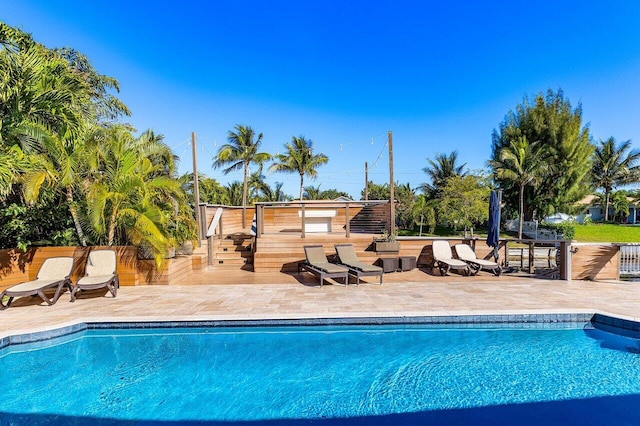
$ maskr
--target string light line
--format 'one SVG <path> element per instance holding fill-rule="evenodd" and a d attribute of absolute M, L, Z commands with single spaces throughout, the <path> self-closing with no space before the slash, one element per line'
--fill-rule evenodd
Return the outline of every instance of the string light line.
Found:
<path fill-rule="evenodd" d="M 343 143 L 338 144 L 338 147 L 341 152 L 345 147 L 346 147 L 358 144 L 368 143 L 372 145 L 373 145 L 375 140 L 379 139 L 386 136 L 385 134 L 382 134 L 371 137 L 372 138 L 363 139 L 355 141 Z"/>

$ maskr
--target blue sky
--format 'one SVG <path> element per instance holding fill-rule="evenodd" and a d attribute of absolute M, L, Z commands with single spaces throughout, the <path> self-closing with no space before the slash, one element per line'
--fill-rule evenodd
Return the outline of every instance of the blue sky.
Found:
<path fill-rule="evenodd" d="M 430 157 L 455 150 L 470 169 L 484 168 L 490 154 L 491 132 L 525 96 L 561 87 L 573 106 L 582 103 L 584 121 L 589 125 L 595 140 L 613 136 L 619 141 L 631 139 L 635 149 L 640 147 L 640 3 L 633 1 L 388 1 L 185 1 L 178 3 L 123 1 L 63 1 L 0 0 L 0 20 L 31 33 L 36 40 L 50 47 L 71 46 L 88 56 L 98 71 L 117 78 L 121 86 L 120 97 L 134 113 L 128 121 L 141 131 L 150 128 L 163 135 L 181 159 L 180 172 L 191 171 L 190 134 L 197 132 L 199 171 L 224 183 L 243 179 L 240 173 L 226 175 L 211 168 L 212 158 L 235 124 L 247 124 L 264 134 L 263 151 L 275 153 L 296 134 L 312 139 L 315 151 L 327 154 L 330 163 L 318 169 L 319 179 L 304 184 L 321 185 L 321 189 L 338 188 L 359 198 L 364 182 L 364 162 L 370 163 L 370 181 L 388 183 L 387 131 L 393 131 L 395 179 L 416 187 L 427 179 L 422 170 Z M 287 194 L 297 195 L 298 175 L 268 174 L 268 182 L 282 181 Z"/>

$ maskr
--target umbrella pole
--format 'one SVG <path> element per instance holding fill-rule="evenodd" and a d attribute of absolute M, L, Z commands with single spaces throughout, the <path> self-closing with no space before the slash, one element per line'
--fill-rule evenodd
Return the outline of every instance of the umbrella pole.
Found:
<path fill-rule="evenodd" d="M 498 243 L 494 248 L 494 260 L 497 264 L 498 263 L 499 253 L 499 237 L 500 227 L 501 215 L 502 193 L 503 192 L 500 188 L 497 192 L 498 206 Z"/>

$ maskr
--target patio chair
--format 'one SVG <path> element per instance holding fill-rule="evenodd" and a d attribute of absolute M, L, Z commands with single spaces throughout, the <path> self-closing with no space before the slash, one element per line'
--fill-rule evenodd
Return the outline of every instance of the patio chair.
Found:
<path fill-rule="evenodd" d="M 39 270 L 35 280 L 24 282 L 8 288 L 0 294 L 0 311 L 9 307 L 15 297 L 34 296 L 38 296 L 49 305 L 55 304 L 63 290 L 66 286 L 71 292 L 71 282 L 70 278 L 72 273 L 74 261 L 72 257 L 53 257 L 45 260 Z M 43 290 L 56 288 L 53 298 L 47 297 Z M 9 297 L 6 306 L 2 301 L 6 295 Z"/>
<path fill-rule="evenodd" d="M 467 263 L 461 260 L 453 258 L 451 248 L 448 242 L 443 240 L 434 240 L 432 244 L 434 266 L 437 266 L 442 276 L 447 275 L 450 269 L 452 269 L 461 271 L 464 275 L 469 275 L 470 269 Z"/>
<path fill-rule="evenodd" d="M 356 277 L 356 284 L 359 285 L 360 277 L 367 276 L 380 276 L 379 284 L 382 285 L 383 275 L 383 268 L 377 266 L 362 262 L 358 258 L 353 245 L 351 244 L 335 244 L 335 249 L 339 259 L 339 264 L 343 265 L 349 269 L 349 274 Z"/>
<path fill-rule="evenodd" d="M 475 253 L 468 244 L 456 244 L 454 247 L 458 258 L 469 265 L 474 275 L 478 273 L 482 269 L 488 270 L 498 277 L 501 272 L 500 266 L 495 262 L 483 259 L 477 258 Z"/>
<path fill-rule="evenodd" d="M 304 248 L 306 260 L 303 262 L 298 263 L 298 274 L 305 270 L 320 278 L 320 286 L 322 287 L 323 283 L 326 278 L 344 278 L 344 286 L 348 285 L 348 277 L 349 269 L 343 266 L 331 263 L 328 260 L 321 245 L 305 245 Z"/>
<path fill-rule="evenodd" d="M 94 290 L 106 287 L 115 299 L 119 285 L 119 279 L 116 273 L 116 253 L 111 250 L 94 250 L 89 253 L 86 265 L 85 272 L 85 276 L 79 279 L 73 287 L 71 294 L 71 302 L 76 300 L 78 292 L 86 290 Z"/>

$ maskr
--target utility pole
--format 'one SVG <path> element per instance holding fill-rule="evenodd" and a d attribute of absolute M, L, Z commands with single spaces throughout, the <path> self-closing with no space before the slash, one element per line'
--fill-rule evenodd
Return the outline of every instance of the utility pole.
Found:
<path fill-rule="evenodd" d="M 200 247 L 200 242 L 202 238 L 201 231 L 201 217 L 199 203 L 199 186 L 198 179 L 197 160 L 196 137 L 196 133 L 193 131 L 191 135 L 192 145 L 193 169 L 194 189 L 195 216 L 197 227 L 197 231 L 198 239 L 197 246 Z"/>
<path fill-rule="evenodd" d="M 389 233 L 394 235 L 395 231 L 395 205 L 394 182 L 394 178 L 393 155 L 393 142 L 392 131 L 388 131 L 388 136 L 389 158 L 390 182 L 390 228 Z"/>
<path fill-rule="evenodd" d="M 364 196 L 364 200 L 367 201 L 368 201 L 368 162 L 365 162 L 365 179 Z"/>

